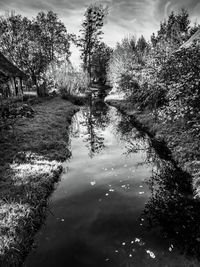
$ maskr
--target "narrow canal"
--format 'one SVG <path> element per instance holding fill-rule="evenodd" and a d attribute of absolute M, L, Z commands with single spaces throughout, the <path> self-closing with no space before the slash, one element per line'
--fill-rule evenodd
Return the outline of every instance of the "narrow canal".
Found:
<path fill-rule="evenodd" d="M 190 177 L 176 166 L 163 144 L 159 150 L 159 144 L 136 126 L 131 117 L 125 116 L 119 113 L 113 108 L 100 101 L 96 101 L 92 106 L 83 107 L 73 118 L 71 129 L 69 146 L 72 152 L 71 158 L 64 164 L 65 170 L 50 200 L 50 211 L 45 224 L 37 235 L 35 241 L 36 247 L 28 257 L 25 263 L 25 267 L 99 267 L 110 266 L 114 267 L 125 266 L 135 267 L 152 266 L 200 266 L 198 260 L 200 253 L 200 206 L 197 200 L 193 199 L 190 183 Z"/>

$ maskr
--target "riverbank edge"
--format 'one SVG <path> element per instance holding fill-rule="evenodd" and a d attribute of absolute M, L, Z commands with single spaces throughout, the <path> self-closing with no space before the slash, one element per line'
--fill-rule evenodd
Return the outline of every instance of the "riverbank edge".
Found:
<path fill-rule="evenodd" d="M 195 151 L 191 145 L 190 147 L 190 141 L 192 144 L 192 141 L 197 142 L 196 146 L 200 146 L 200 142 L 198 142 L 198 137 L 195 141 L 192 137 L 187 135 L 187 132 L 181 131 L 179 124 L 175 125 L 164 125 L 158 122 L 153 114 L 148 111 L 140 111 L 134 108 L 134 106 L 129 102 L 125 100 L 114 100 L 110 99 L 105 102 L 114 107 L 122 113 L 133 116 L 135 121 L 139 123 L 153 136 L 158 140 L 163 140 L 166 144 L 166 145 L 170 150 L 172 154 L 173 159 L 177 162 L 178 166 L 188 173 L 192 176 L 193 187 L 195 194 L 195 198 L 200 198 L 200 162 L 198 159 L 198 153 L 195 154 Z"/>
<path fill-rule="evenodd" d="M 0 156 L 1 160 L 0 169 L 0 234 L 0 266 L 22 266 L 24 259 L 32 247 L 34 236 L 46 218 L 48 206 L 48 200 L 55 187 L 55 183 L 59 180 L 63 168 L 62 163 L 71 157 L 71 153 L 68 147 L 69 137 L 69 127 L 73 116 L 80 108 L 69 102 L 58 97 L 50 99 L 44 100 L 39 103 L 32 106 L 35 111 L 35 118 L 24 119 L 18 123 L 15 128 L 15 135 L 12 133 L 6 133 L 5 140 L 1 141 L 1 147 Z"/>

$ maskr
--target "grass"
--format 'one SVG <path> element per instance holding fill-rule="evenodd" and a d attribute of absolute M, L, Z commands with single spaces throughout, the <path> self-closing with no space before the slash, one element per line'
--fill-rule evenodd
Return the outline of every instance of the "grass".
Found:
<path fill-rule="evenodd" d="M 47 209 L 48 198 L 54 187 L 55 182 L 57 182 L 62 171 L 62 162 L 71 156 L 71 154 L 68 148 L 68 143 L 69 139 L 68 130 L 72 116 L 79 109 L 72 104 L 60 98 L 51 98 L 53 99 L 44 100 L 40 103 L 34 105 L 35 114 L 34 118 L 23 119 L 19 121 L 15 128 L 15 134 L 8 131 L 3 131 L 0 141 L 0 238 L 0 266 L 21 266 L 24 259 L 31 248 L 34 235 L 41 225 L 45 218 Z"/>
<path fill-rule="evenodd" d="M 152 113 L 147 110 L 140 112 L 136 107 L 124 100 L 109 100 L 108 104 L 112 105 L 129 115 L 134 115 L 137 121 L 144 125 L 152 135 L 154 135 L 156 139 L 163 140 L 165 141 L 169 149 L 171 150 L 173 158 L 183 170 L 187 171 L 193 178 L 193 187 L 196 193 L 196 197 L 200 197 L 200 143 L 199 136 L 191 131 L 191 129 L 186 126 L 185 122 L 180 119 L 173 123 L 162 123 L 154 118 L 156 117 Z"/>

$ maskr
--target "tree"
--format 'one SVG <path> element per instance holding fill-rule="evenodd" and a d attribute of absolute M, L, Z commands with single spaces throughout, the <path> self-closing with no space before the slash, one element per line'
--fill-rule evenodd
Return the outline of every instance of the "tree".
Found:
<path fill-rule="evenodd" d="M 79 31 L 83 34 L 81 38 L 79 38 L 79 45 L 81 48 L 83 63 L 83 69 L 88 72 L 91 81 L 91 60 L 92 54 L 93 54 L 96 47 L 98 46 L 101 39 L 101 35 L 104 33 L 100 30 L 103 26 L 104 20 L 108 12 L 107 6 L 105 9 L 101 4 L 91 4 L 87 9 L 84 15 L 86 17 L 85 18 L 82 24 L 82 29 Z"/>
<path fill-rule="evenodd" d="M 190 26 L 189 26 L 191 21 L 190 21 L 189 17 L 189 13 L 184 9 L 181 9 L 181 11 L 178 15 L 177 13 L 176 19 L 178 23 L 180 28 L 180 32 L 185 34 L 187 35 L 189 30 Z"/>
<path fill-rule="evenodd" d="M 23 55 L 23 51 L 24 47 L 28 44 L 28 35 L 30 27 L 31 21 L 25 17 L 24 18 L 20 15 L 16 15 L 12 12 L 10 15 L 3 17 L 0 18 L 0 48 L 2 53 L 7 57 L 15 64 L 19 67 L 21 68 L 23 63 L 22 57 Z"/>
<path fill-rule="evenodd" d="M 154 32 L 151 36 L 151 43 L 153 47 L 156 47 L 157 41 L 157 39 Z"/>
<path fill-rule="evenodd" d="M 167 92 L 167 101 L 168 105 L 162 109 L 164 114 L 162 114 L 163 118 L 172 120 L 176 120 L 180 118 L 183 118 L 188 121 L 190 118 L 194 118 L 194 114 L 199 115 L 199 109 L 200 93 L 199 89 L 200 69 L 200 47 L 194 43 L 190 47 L 186 48 L 182 48 L 171 55 L 171 56 L 163 65 L 159 73 L 159 78 L 164 81 Z"/>
<path fill-rule="evenodd" d="M 35 65 L 36 69 L 32 72 L 34 76 L 36 86 L 38 89 L 37 81 L 42 79 L 44 83 L 44 90 L 46 81 L 44 75 L 42 75 L 45 71 L 50 63 L 54 61 L 57 62 L 60 60 L 64 60 L 69 58 L 70 54 L 69 50 L 70 44 L 70 38 L 64 25 L 58 18 L 57 14 L 51 11 L 46 13 L 42 12 L 39 13 L 33 23 L 34 36 L 36 34 L 34 37 L 37 44 L 38 49 L 38 53 L 36 53 L 34 58 L 38 64 Z"/>
<path fill-rule="evenodd" d="M 140 52 L 144 53 L 147 48 L 148 48 L 148 44 L 143 35 L 138 39 L 136 46 L 136 49 Z"/>
<path fill-rule="evenodd" d="M 93 53 L 91 57 L 91 63 L 92 71 L 91 75 L 94 81 L 95 79 L 96 81 L 96 82 L 104 85 L 107 79 L 107 70 L 109 61 L 112 53 L 112 49 L 109 47 L 103 42 L 98 46 L 97 46 Z"/>
<path fill-rule="evenodd" d="M 168 19 L 160 23 L 160 28 L 157 33 L 157 36 L 153 35 L 152 35 L 151 39 L 153 47 L 157 46 L 164 45 L 168 50 L 170 49 L 175 50 L 184 42 L 189 38 L 189 33 L 190 23 L 189 16 L 188 12 L 184 9 L 183 9 L 178 13 L 176 14 L 172 11 L 168 18 Z"/>
<path fill-rule="evenodd" d="M 138 60 L 136 48 L 136 41 L 134 36 L 132 36 L 128 38 L 124 38 L 121 42 L 117 44 L 111 56 L 109 61 L 108 72 L 109 79 L 113 86 L 113 90 L 120 92 L 122 91 L 122 88 L 120 88 L 119 84 L 122 74 L 126 73 L 130 73 L 137 68 L 138 64 Z"/>
<path fill-rule="evenodd" d="M 45 93 L 40 91 L 39 83 L 41 83 L 43 75 L 45 72 L 49 64 L 53 61 L 57 61 L 63 59 L 68 59 L 70 54 L 69 50 L 70 38 L 64 25 L 58 18 L 56 14 L 51 11 L 47 12 L 48 13 L 40 12 L 35 19 L 29 20 L 28 18 L 13 14 L 7 17 L 1 17 L 0 26 L 0 49 L 3 53 L 6 56 L 20 68 L 30 76 L 37 89 L 38 95 Z"/>
<path fill-rule="evenodd" d="M 48 13 L 42 12 L 39 13 L 34 21 L 35 26 L 38 28 L 38 33 L 39 33 L 37 38 L 40 46 L 41 46 L 42 51 L 49 62 L 60 59 L 59 58 L 59 57 L 63 58 L 63 56 L 67 59 L 68 59 L 70 54 L 69 51 L 69 37 L 65 26 L 58 18 L 57 14 L 51 11 L 47 12 Z"/>

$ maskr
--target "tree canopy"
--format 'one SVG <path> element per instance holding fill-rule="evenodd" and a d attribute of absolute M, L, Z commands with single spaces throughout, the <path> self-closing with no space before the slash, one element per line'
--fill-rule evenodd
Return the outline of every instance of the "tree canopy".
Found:
<path fill-rule="evenodd" d="M 81 54 L 83 61 L 83 67 L 88 73 L 91 79 L 91 57 L 94 52 L 94 51 L 100 43 L 101 37 L 103 33 L 101 29 L 102 29 L 104 22 L 104 20 L 108 12 L 108 11 L 107 7 L 104 7 L 100 4 L 94 3 L 96 4 L 91 4 L 87 9 L 84 15 L 84 20 L 82 24 L 82 27 L 80 31 L 81 32 L 81 36 L 78 43 L 81 48 Z"/>
<path fill-rule="evenodd" d="M 29 74 L 33 82 L 36 86 L 38 90 L 38 94 L 40 94 L 38 83 L 42 80 L 42 75 L 50 62 L 59 60 L 69 58 L 70 54 L 69 48 L 70 46 L 70 36 L 67 32 L 65 25 L 59 20 L 57 14 L 51 11 L 47 12 L 40 12 L 36 17 L 31 20 L 26 17 L 19 15 L 12 14 L 8 16 L 2 16 L 0 19 L 0 51 L 20 68 L 28 74 Z"/>

